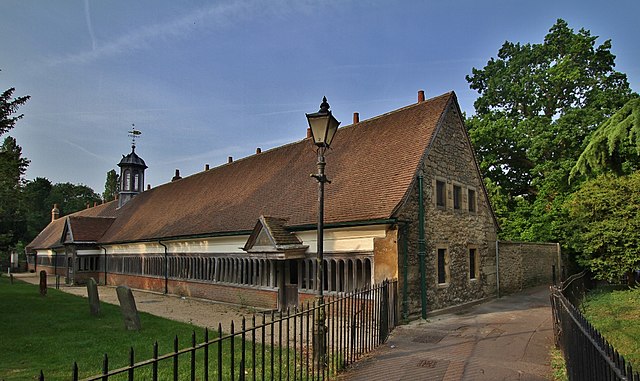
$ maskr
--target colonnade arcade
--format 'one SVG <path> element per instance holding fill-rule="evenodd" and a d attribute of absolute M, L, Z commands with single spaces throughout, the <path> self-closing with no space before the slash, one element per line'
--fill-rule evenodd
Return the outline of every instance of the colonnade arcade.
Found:
<path fill-rule="evenodd" d="M 298 284 L 298 290 L 312 292 L 316 290 L 316 258 L 282 260 L 244 257 L 236 255 L 211 256 L 207 255 L 167 255 L 167 275 L 169 279 L 224 283 L 248 286 L 275 288 L 279 285 L 277 277 L 281 270 L 286 273 L 286 284 Z M 328 292 L 345 292 L 370 285 L 372 281 L 372 255 L 353 254 L 340 256 L 324 256 L 324 290 Z M 107 255 L 107 272 L 127 275 L 157 277 L 165 277 L 165 256 L 160 254 L 148 255 Z"/>

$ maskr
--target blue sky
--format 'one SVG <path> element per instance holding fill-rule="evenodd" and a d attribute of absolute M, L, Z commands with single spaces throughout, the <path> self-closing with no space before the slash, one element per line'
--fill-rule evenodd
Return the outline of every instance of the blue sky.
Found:
<path fill-rule="evenodd" d="M 540 43 L 557 18 L 564 18 L 573 29 L 587 28 L 602 41 L 612 38 L 617 70 L 626 73 L 634 92 L 640 89 L 639 1 L 348 1 L 181 1 L 3 0 L 0 4 L 0 35 L 4 36 L 0 60 L 0 90 L 16 87 L 15 95 L 31 95 L 31 100 L 19 110 L 26 115 L 9 134 L 14 136 L 31 162 L 26 178 L 45 177 L 54 182 L 83 183 L 102 193 L 106 175 L 131 148 L 127 133 L 133 122 L 143 133 L 136 150 L 148 165 L 146 180 L 154 187 L 170 180 L 177 168 L 185 176 L 202 170 L 206 162 L 213 167 L 225 163 L 229 155 L 238 158 L 303 138 L 306 132 L 305 112 L 316 112 L 324 94 L 342 125 L 350 125 L 353 112 L 359 112 L 362 120 L 414 103 L 420 88 L 430 97 L 455 90 L 463 110 L 472 115 L 476 93 L 469 88 L 464 76 L 493 58 L 504 41 Z"/>

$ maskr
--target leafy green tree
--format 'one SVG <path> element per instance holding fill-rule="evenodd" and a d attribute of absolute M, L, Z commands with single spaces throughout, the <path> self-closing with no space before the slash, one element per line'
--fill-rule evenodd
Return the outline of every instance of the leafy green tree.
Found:
<path fill-rule="evenodd" d="M 100 203 L 101 199 L 100 195 L 96 194 L 90 187 L 80 184 L 77 185 L 69 183 L 55 183 L 52 187 L 47 203 L 49 205 L 58 204 L 61 216 L 70 214 L 83 209 L 87 208 L 87 205 L 92 206 L 96 203 Z"/>
<path fill-rule="evenodd" d="M 566 197 L 576 189 L 577 184 L 569 182 L 569 174 L 585 144 L 585 140 L 595 128 L 633 97 L 625 74 L 615 71 L 615 57 L 611 52 L 611 40 L 596 45 L 597 36 L 584 29 L 574 32 L 564 20 L 558 20 L 545 37 L 543 43 L 533 44 L 505 42 L 498 52 L 497 58 L 491 58 L 483 69 L 473 69 L 467 80 L 472 88 L 480 94 L 474 104 L 477 113 L 467 121 L 470 136 L 479 157 L 481 169 L 495 187 L 496 194 L 493 198 L 504 205 L 494 205 L 495 209 L 504 210 L 502 219 L 507 221 L 500 238 L 531 241 L 559 239 L 562 235 L 561 224 L 553 222 L 565 216 L 562 206 Z"/>
<path fill-rule="evenodd" d="M 591 270 L 597 279 L 611 280 L 618 279 L 625 275 L 629 276 L 631 272 L 640 268 L 640 253 L 638 249 L 640 245 L 640 172 L 636 172 L 628 176 L 616 177 L 610 174 L 601 175 L 595 179 L 586 182 L 567 200 L 566 205 L 569 212 L 569 218 L 566 227 L 566 231 L 571 232 L 571 239 L 572 249 L 579 254 L 578 262 Z"/>
<path fill-rule="evenodd" d="M 26 228 L 26 224 L 22 208 L 21 191 L 23 184 L 23 176 L 29 163 L 28 160 L 22 157 L 22 150 L 13 137 L 6 137 L 0 149 L 0 252 L 6 252 L 16 244 L 24 235 Z"/>
<path fill-rule="evenodd" d="M 28 181 L 23 190 L 23 197 L 25 208 L 25 216 L 27 224 L 27 229 L 26 242 L 30 242 L 51 220 L 51 210 L 53 205 L 49 204 L 49 198 L 53 185 L 47 178 L 38 177 L 31 181 Z"/>
<path fill-rule="evenodd" d="M 116 171 L 112 169 L 112 170 L 108 171 L 107 173 L 105 185 L 105 190 L 102 195 L 104 202 L 114 200 L 119 191 L 119 183 L 118 179 L 119 177 Z"/>
<path fill-rule="evenodd" d="M 629 101 L 619 110 L 597 128 L 589 139 L 588 144 L 571 171 L 572 178 L 580 174 L 584 175 L 595 174 L 606 171 L 611 171 L 618 175 L 629 174 L 640 169 L 640 98 L 634 98 Z"/>

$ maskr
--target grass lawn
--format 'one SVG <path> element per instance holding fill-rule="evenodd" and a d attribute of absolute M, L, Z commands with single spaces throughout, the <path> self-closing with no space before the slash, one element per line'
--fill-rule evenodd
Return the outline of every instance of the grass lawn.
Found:
<path fill-rule="evenodd" d="M 80 379 L 101 373 L 104 354 L 109 355 L 109 369 L 115 369 L 128 365 L 130 346 L 135 350 L 135 363 L 152 357 L 153 344 L 157 339 L 159 348 L 158 353 L 162 355 L 173 351 L 174 336 L 178 336 L 180 349 L 191 345 L 192 331 L 196 331 L 196 343 L 204 342 L 204 329 L 188 324 L 173 321 L 140 312 L 142 329 L 138 332 L 125 331 L 119 306 L 101 303 L 101 315 L 95 318 L 90 315 L 87 299 L 49 288 L 47 297 L 40 297 L 38 286 L 16 281 L 12 286 L 7 277 L 0 277 L 0 303 L 1 309 L 0 338 L 0 380 L 23 380 L 36 379 L 42 369 L 47 380 L 67 380 L 71 379 L 73 362 L 78 361 Z M 217 379 L 217 345 L 211 345 L 209 353 L 210 358 L 209 371 L 211 379 Z M 186 354 L 180 357 L 180 379 L 188 379 L 190 356 Z M 172 372 L 172 359 L 159 364 L 160 379 L 169 379 Z M 197 357 L 197 378 L 201 379 L 203 351 L 199 349 Z M 223 363 L 228 364 L 230 360 L 229 340 L 225 340 Z M 149 379 L 150 369 L 136 372 L 136 379 Z M 236 355 L 235 367 L 238 367 L 240 342 L 238 338 L 234 343 Z M 225 365 L 225 380 L 229 375 L 229 366 Z M 261 347 L 256 346 L 256 353 L 261 354 Z M 269 348 L 266 348 L 266 357 L 270 357 Z M 247 356 L 251 357 L 251 349 L 247 349 Z M 265 374 L 270 375 L 269 363 Z M 210 332 L 210 339 L 217 336 Z M 255 369 L 259 376 L 262 369 Z M 127 378 L 116 376 L 115 380 Z"/>
<path fill-rule="evenodd" d="M 631 290 L 615 291 L 602 291 L 596 290 L 590 293 L 581 308 L 584 314 L 594 327 L 601 332 L 608 342 L 634 366 L 635 370 L 640 370 L 640 287 Z"/>

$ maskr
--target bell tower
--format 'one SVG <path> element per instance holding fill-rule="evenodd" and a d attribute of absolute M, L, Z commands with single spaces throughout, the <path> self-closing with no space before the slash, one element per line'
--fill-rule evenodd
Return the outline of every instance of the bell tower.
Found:
<path fill-rule="evenodd" d="M 128 132 L 132 140 L 131 152 L 127 155 L 124 155 L 118 165 L 120 169 L 118 207 L 119 209 L 121 207 L 138 194 L 144 191 L 144 173 L 147 167 L 143 159 L 138 156 L 135 152 L 136 145 L 135 140 L 141 135 L 141 131 L 137 130 L 132 123 L 132 130 Z"/>

